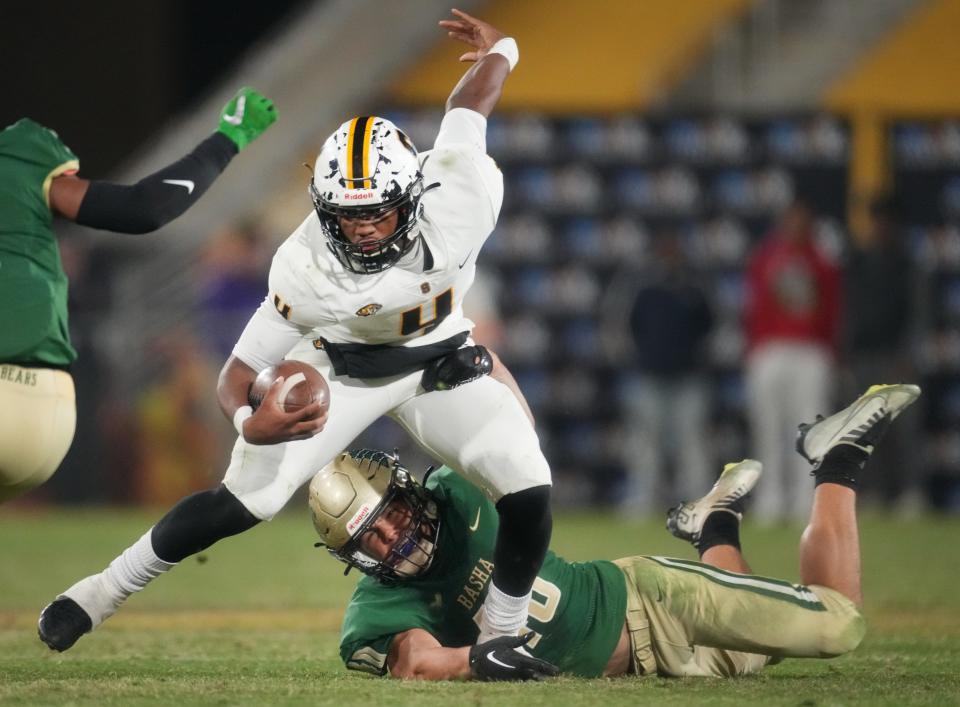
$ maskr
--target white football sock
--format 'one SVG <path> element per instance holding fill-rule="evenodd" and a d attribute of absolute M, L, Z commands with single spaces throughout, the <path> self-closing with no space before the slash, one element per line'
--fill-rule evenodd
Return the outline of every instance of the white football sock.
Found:
<path fill-rule="evenodd" d="M 526 623 L 528 616 L 528 607 L 532 595 L 532 591 L 520 597 L 511 596 L 503 592 L 491 582 L 483 607 L 483 615 L 480 634 L 477 643 L 483 643 L 497 637 L 506 635 L 515 636 Z"/>
<path fill-rule="evenodd" d="M 90 617 L 94 627 L 113 614 L 130 595 L 142 589 L 156 577 L 172 568 L 177 563 L 169 563 L 157 557 L 152 547 L 151 536 L 152 528 L 110 563 L 104 571 L 81 580 L 60 595 L 71 598 L 85 610 Z"/>

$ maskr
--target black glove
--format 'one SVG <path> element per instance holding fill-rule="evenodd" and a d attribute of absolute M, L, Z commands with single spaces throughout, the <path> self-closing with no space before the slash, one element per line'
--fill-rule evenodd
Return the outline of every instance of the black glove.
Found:
<path fill-rule="evenodd" d="M 442 391 L 454 388 L 489 374 L 493 367 L 493 360 L 488 350 L 483 345 L 476 345 L 471 347 L 464 347 L 430 362 L 424 369 L 421 384 L 425 391 Z"/>
<path fill-rule="evenodd" d="M 472 678 L 484 681 L 523 681 L 532 680 L 539 681 L 557 675 L 559 671 L 557 667 L 545 661 L 535 658 L 517 650 L 528 642 L 535 635 L 531 632 L 522 637 L 506 636 L 496 638 L 484 643 L 472 646 L 469 652 L 469 662 Z"/>

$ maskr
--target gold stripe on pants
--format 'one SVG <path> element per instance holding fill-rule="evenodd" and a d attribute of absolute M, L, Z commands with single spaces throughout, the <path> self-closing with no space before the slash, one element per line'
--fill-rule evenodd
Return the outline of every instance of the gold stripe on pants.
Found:
<path fill-rule="evenodd" d="M 850 600 L 829 587 L 796 585 L 782 580 L 729 572 L 701 563 L 669 558 L 638 556 L 614 561 L 624 573 L 628 595 L 626 623 L 630 634 L 634 671 L 640 674 L 656 674 L 672 676 L 731 676 L 757 672 L 773 658 L 792 657 L 833 657 L 855 649 L 866 631 L 862 615 Z"/>

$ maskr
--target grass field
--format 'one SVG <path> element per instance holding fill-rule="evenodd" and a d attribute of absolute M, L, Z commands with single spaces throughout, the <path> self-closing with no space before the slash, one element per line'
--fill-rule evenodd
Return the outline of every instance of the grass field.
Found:
<path fill-rule="evenodd" d="M 936 518 L 906 521 L 867 517 L 862 524 L 868 638 L 856 653 L 833 661 L 789 660 L 756 676 L 731 681 L 642 679 L 588 680 L 561 678 L 543 684 L 401 683 L 347 672 L 338 660 L 337 637 L 342 607 L 355 578 L 342 576 L 342 567 L 312 547 L 314 537 L 307 513 L 297 503 L 280 518 L 191 559 L 136 597 L 115 617 L 63 655 L 48 650 L 36 637 L 35 618 L 44 604 L 78 578 L 101 568 L 160 514 L 137 511 L 0 511 L 0 702 L 4 705 L 231 705 L 235 704 L 440 705 L 635 705 L 656 704 L 679 705 L 937 705 L 960 703 L 960 520 Z M 553 547 L 570 560 L 652 553 L 692 557 L 690 549 L 665 534 L 659 523 L 628 523 L 602 513 L 558 516 Z M 797 527 L 761 531 L 746 525 L 744 546 L 756 572 L 795 579 Z"/>

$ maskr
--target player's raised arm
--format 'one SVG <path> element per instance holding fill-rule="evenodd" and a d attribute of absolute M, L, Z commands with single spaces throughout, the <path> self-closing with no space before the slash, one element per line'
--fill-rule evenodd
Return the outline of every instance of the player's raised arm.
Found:
<path fill-rule="evenodd" d="M 476 62 L 464 75 L 453 90 L 445 105 L 447 111 L 457 108 L 467 108 L 488 117 L 496 105 L 507 77 L 519 59 L 518 49 L 515 41 L 491 25 L 456 9 L 452 9 L 457 19 L 439 21 L 439 25 L 448 31 L 449 36 L 473 48 L 461 56 L 459 61 Z"/>
<path fill-rule="evenodd" d="M 223 171 L 234 156 L 262 133 L 276 120 L 277 114 L 272 102 L 253 89 L 243 87 L 227 104 L 221 113 L 218 130 L 183 158 L 132 185 L 122 185 L 100 180 L 87 180 L 72 174 L 60 176 L 52 181 L 49 192 L 50 206 L 55 212 L 82 225 L 123 233 L 145 233 L 159 229 L 182 214 L 196 202 Z"/>

